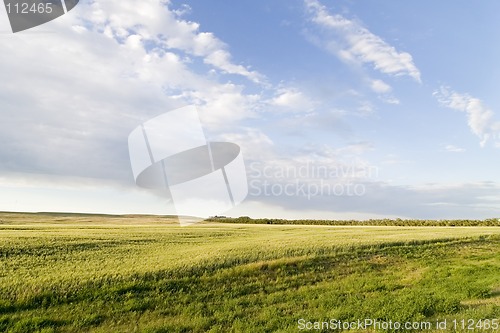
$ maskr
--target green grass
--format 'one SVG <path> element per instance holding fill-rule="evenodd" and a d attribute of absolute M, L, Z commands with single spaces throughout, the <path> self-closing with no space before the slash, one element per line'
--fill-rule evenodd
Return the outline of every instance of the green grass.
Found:
<path fill-rule="evenodd" d="M 500 227 L 430 227 L 267 225 L 205 223 L 182 228 L 169 217 L 0 213 L 0 331 L 19 332 L 298 332 L 298 319 L 312 321 L 377 319 L 381 321 L 434 321 L 447 319 L 449 328 L 452 319 L 500 319 Z"/>

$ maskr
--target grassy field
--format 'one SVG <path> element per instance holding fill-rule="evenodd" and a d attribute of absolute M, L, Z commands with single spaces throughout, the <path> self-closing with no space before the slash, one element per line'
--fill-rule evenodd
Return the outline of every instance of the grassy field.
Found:
<path fill-rule="evenodd" d="M 267 332 L 334 331 L 331 326 L 316 330 L 307 330 L 317 322 L 328 322 L 333 319 L 345 322 L 368 319 L 378 320 L 379 325 L 350 331 L 399 331 L 382 326 L 382 323 L 432 323 L 432 331 L 447 332 L 500 332 L 491 324 L 500 319 L 500 227 L 444 227 L 268 225 L 205 223 L 181 228 L 169 217 L 0 213 L 0 331 L 13 332 Z M 446 329 L 436 330 L 435 323 L 445 321 Z M 472 322 L 475 330 L 467 329 Z"/>

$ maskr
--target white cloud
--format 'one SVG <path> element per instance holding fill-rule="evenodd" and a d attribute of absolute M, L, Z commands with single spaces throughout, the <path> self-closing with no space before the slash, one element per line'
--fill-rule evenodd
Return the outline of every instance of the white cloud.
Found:
<path fill-rule="evenodd" d="M 330 14 L 324 5 L 316 0 L 304 0 L 310 17 L 310 20 L 318 26 L 336 35 L 332 38 L 331 36 L 322 36 L 316 40 L 320 45 L 336 55 L 345 62 L 369 63 L 377 70 L 383 73 L 398 76 L 406 75 L 411 77 L 421 83 L 420 72 L 414 63 L 412 57 L 409 53 L 397 51 L 395 47 L 391 46 L 380 37 L 374 34 L 359 23 L 348 19 L 339 14 Z"/>
<path fill-rule="evenodd" d="M 369 80 L 370 87 L 375 93 L 379 94 L 379 99 L 385 103 L 390 104 L 396 105 L 400 104 L 400 100 L 392 95 L 391 93 L 392 89 L 392 87 L 383 81 L 378 79 L 371 79 L 373 80 Z"/>
<path fill-rule="evenodd" d="M 392 90 L 391 86 L 384 82 L 385 81 L 375 79 L 370 82 L 370 86 L 371 88 L 374 92 L 383 94 L 384 93 L 388 93 Z"/>
<path fill-rule="evenodd" d="M 387 154 L 381 162 L 382 165 L 402 165 L 414 163 L 415 162 L 406 159 L 402 159 L 401 157 L 395 154 Z"/>
<path fill-rule="evenodd" d="M 464 148 L 458 147 L 454 145 L 446 145 L 444 148 L 446 151 L 451 152 L 459 153 L 467 151 Z"/>
<path fill-rule="evenodd" d="M 94 30 L 103 31 L 106 35 L 120 40 L 125 39 L 131 34 L 137 35 L 161 48 L 181 50 L 191 55 L 204 58 L 204 62 L 226 73 L 241 75 L 255 82 L 263 81 L 264 77 L 256 71 L 252 71 L 241 65 L 234 64 L 231 59 L 231 55 L 227 50 L 227 45 L 210 32 L 202 32 L 198 23 L 185 20 L 181 17 L 189 12 L 190 7 L 183 6 L 179 9 L 170 9 L 170 1 L 159 0 L 145 1 L 138 0 L 120 1 L 107 1 L 97 0 L 87 6 L 79 5 L 79 11 L 82 19 L 91 24 Z"/>
<path fill-rule="evenodd" d="M 360 105 L 357 109 L 357 114 L 360 116 L 365 117 L 374 113 L 375 111 L 375 109 L 373 105 L 370 101 L 362 101 L 361 100 Z"/>
<path fill-rule="evenodd" d="M 374 146 L 373 143 L 364 141 L 362 142 L 357 142 L 348 144 L 347 146 L 339 149 L 338 151 L 340 155 L 360 155 L 368 151 L 370 151 L 374 150 Z"/>
<path fill-rule="evenodd" d="M 394 97 L 391 96 L 389 97 L 381 99 L 386 103 L 395 105 L 399 105 L 400 104 L 400 100 Z"/>
<path fill-rule="evenodd" d="M 237 122 L 249 118 L 256 118 L 261 102 L 260 96 L 255 94 L 243 94 L 244 86 L 228 83 L 223 84 L 213 84 L 198 90 L 189 90 L 185 92 L 186 100 L 193 104 L 197 105 L 200 112 L 200 117 L 204 124 L 212 128 L 220 130 L 230 128 Z"/>
<path fill-rule="evenodd" d="M 218 140 L 232 142 L 237 144 L 241 147 L 245 161 L 257 161 L 273 159 L 275 156 L 273 140 L 261 130 L 257 128 L 243 127 L 237 132 L 229 132 L 221 133 L 214 139 Z"/>
<path fill-rule="evenodd" d="M 207 55 L 203 62 L 214 66 L 222 70 L 223 72 L 231 74 L 236 74 L 244 76 L 256 83 L 260 83 L 264 81 L 264 76 L 254 71 L 251 71 L 241 65 L 236 65 L 231 62 L 231 57 L 230 53 L 224 50 L 217 50 Z"/>
<path fill-rule="evenodd" d="M 436 90 L 433 94 L 443 106 L 459 111 L 466 112 L 469 127 L 474 134 L 480 138 L 480 145 L 484 146 L 488 140 L 492 139 L 498 142 L 500 135 L 500 122 L 494 119 L 495 113 L 486 106 L 485 106 L 481 100 L 468 94 L 462 94 L 451 90 L 447 87 L 442 86 L 439 90 Z"/>
<path fill-rule="evenodd" d="M 87 177 L 97 177 L 132 182 L 127 147 L 127 136 L 133 128 L 145 120 L 174 108 L 193 103 L 200 105 L 200 112 L 216 126 L 218 122 L 228 126 L 253 115 L 261 97 L 244 93 L 244 87 L 222 81 L 224 77 L 217 81 L 191 68 L 187 56 L 205 60 L 215 53 L 224 56 L 206 67 L 242 75 L 252 80 L 257 74 L 231 62 L 225 44 L 209 33 L 200 32 L 198 24 L 181 19 L 160 1 L 98 1 L 82 2 L 75 11 L 36 29 L 54 33 L 16 34 L 0 40 L 0 72 L 10 80 L 0 81 L 0 108 L 3 112 L 0 127 L 0 171 L 20 171 Z"/>
<path fill-rule="evenodd" d="M 314 108 L 314 104 L 313 100 L 303 93 L 303 92 L 296 88 L 290 87 L 283 87 L 277 89 L 275 95 L 269 102 L 270 105 L 289 110 L 300 112 L 310 112 Z"/>

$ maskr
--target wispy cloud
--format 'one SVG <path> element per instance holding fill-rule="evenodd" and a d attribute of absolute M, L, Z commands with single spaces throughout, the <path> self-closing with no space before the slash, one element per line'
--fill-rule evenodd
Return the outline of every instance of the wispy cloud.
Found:
<path fill-rule="evenodd" d="M 400 103 L 399 99 L 395 97 L 391 94 L 392 90 L 391 86 L 385 82 L 379 79 L 369 79 L 368 82 L 370 87 L 372 91 L 378 94 L 379 99 L 385 103 L 390 104 L 396 105 L 400 104 Z"/>
<path fill-rule="evenodd" d="M 324 36 L 318 38 L 318 42 L 323 47 L 336 55 L 344 61 L 348 62 L 367 63 L 372 65 L 374 69 L 386 74 L 398 76 L 406 75 L 411 77 L 421 83 L 421 75 L 419 70 L 414 63 L 411 55 L 406 52 L 400 52 L 386 42 L 380 37 L 374 34 L 358 22 L 350 20 L 339 14 L 330 14 L 325 6 L 316 0 L 304 0 L 309 16 L 310 21 L 334 35 Z"/>
<path fill-rule="evenodd" d="M 298 88 L 290 87 L 281 87 L 275 90 L 275 96 L 268 101 L 270 105 L 286 111 L 305 112 L 309 112 L 313 109 L 315 104 L 313 100 Z"/>
<path fill-rule="evenodd" d="M 458 147 L 454 145 L 447 145 L 443 148 L 448 152 L 461 153 L 467 151 L 464 148 Z"/>
<path fill-rule="evenodd" d="M 500 122 L 494 120 L 495 113 L 486 106 L 484 104 L 481 100 L 466 93 L 459 93 L 450 89 L 451 88 L 443 86 L 436 90 L 433 94 L 442 105 L 451 109 L 466 112 L 469 126 L 472 132 L 481 139 L 480 145 L 483 147 L 490 139 L 497 141 L 494 145 L 498 147 L 500 136 Z"/>
<path fill-rule="evenodd" d="M 390 85 L 381 80 L 373 80 L 370 82 L 370 86 L 373 91 L 379 93 L 387 93 L 391 91 L 392 89 Z"/>
<path fill-rule="evenodd" d="M 259 73 L 255 71 L 252 71 L 241 65 L 232 64 L 231 55 L 227 50 L 220 49 L 215 51 L 208 54 L 204 60 L 205 63 L 214 66 L 219 69 L 224 73 L 235 74 L 244 76 L 256 83 L 261 83 L 265 80 L 264 76 Z"/>

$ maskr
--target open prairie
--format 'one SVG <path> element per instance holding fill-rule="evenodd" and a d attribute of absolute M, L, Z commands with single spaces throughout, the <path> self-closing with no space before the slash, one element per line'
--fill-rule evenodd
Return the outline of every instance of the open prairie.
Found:
<path fill-rule="evenodd" d="M 371 320 L 373 325 L 352 327 L 349 331 L 409 331 L 408 327 L 395 327 L 395 323 L 421 325 L 416 331 L 498 331 L 497 322 L 500 318 L 500 227 L 467 227 L 345 226 L 240 224 L 208 222 L 180 228 L 172 217 L 0 213 L 0 331 L 17 332 L 257 332 L 337 331 L 335 324 Z"/>

